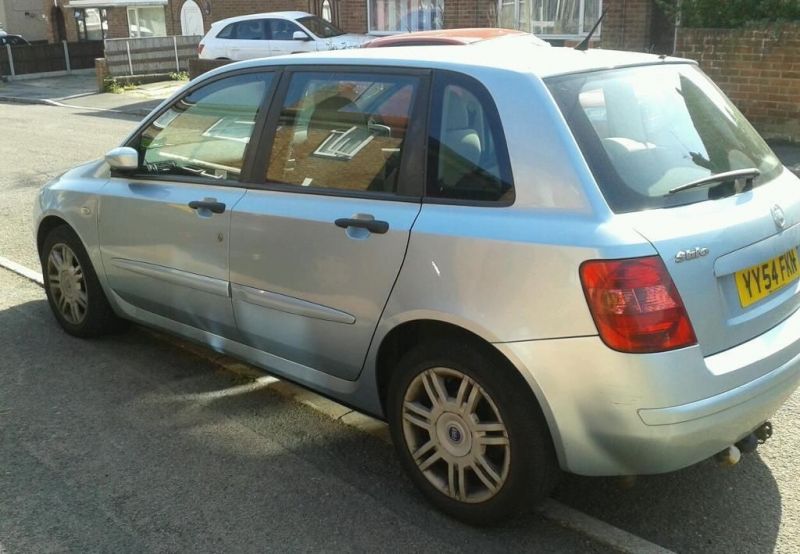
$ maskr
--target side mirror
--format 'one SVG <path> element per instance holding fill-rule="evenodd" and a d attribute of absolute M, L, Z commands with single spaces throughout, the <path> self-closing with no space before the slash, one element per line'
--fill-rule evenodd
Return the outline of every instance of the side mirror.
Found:
<path fill-rule="evenodd" d="M 292 40 L 305 41 L 309 41 L 312 39 L 307 34 L 301 31 L 295 31 L 292 36 Z"/>
<path fill-rule="evenodd" d="M 134 170 L 138 168 L 139 164 L 139 157 L 138 153 L 134 148 L 128 147 L 118 147 L 111 150 L 105 154 L 105 160 L 112 169 L 123 170 Z"/>

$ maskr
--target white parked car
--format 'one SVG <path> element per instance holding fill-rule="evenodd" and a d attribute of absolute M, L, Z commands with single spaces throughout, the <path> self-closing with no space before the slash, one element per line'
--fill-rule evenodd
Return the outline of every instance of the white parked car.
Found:
<path fill-rule="evenodd" d="M 305 52 L 336 50 L 358 47 L 369 40 L 368 35 L 348 34 L 329 22 L 320 17 L 306 12 L 293 11 L 252 14 L 225 19 L 214 23 L 199 45 L 199 57 L 203 59 L 216 59 L 241 60 Z"/>

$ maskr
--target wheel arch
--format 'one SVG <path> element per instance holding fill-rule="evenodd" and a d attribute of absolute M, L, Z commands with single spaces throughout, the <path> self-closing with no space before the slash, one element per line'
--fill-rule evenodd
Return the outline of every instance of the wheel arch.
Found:
<path fill-rule="evenodd" d="M 59 216 L 55 215 L 47 215 L 39 222 L 36 235 L 37 252 L 41 258 L 42 247 L 47 236 L 53 229 L 62 225 L 66 225 L 67 226 L 80 237 L 74 227 L 69 224 L 66 220 Z"/>
<path fill-rule="evenodd" d="M 397 325 L 382 337 L 375 359 L 375 383 L 382 412 L 385 416 L 388 387 L 394 369 L 401 356 L 415 345 L 425 341 L 445 339 L 457 341 L 466 341 L 480 348 L 518 377 L 521 385 L 528 387 L 548 428 L 559 459 L 561 460 L 561 445 L 549 406 L 533 377 L 525 372 L 490 341 L 476 332 L 454 323 L 435 319 L 413 319 Z"/>

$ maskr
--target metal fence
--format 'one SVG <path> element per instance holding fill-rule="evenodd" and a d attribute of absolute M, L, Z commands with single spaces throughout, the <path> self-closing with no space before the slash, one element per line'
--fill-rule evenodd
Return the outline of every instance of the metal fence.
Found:
<path fill-rule="evenodd" d="M 103 56 L 103 43 L 99 41 L 90 41 L 86 42 L 72 43 L 39 44 L 12 46 L 8 45 L 0 46 L 0 74 L 11 76 L 36 73 L 94 68 L 94 59 Z"/>
<path fill-rule="evenodd" d="M 197 58 L 197 48 L 202 36 L 170 36 L 165 37 L 134 38 L 126 39 L 109 39 L 105 41 L 105 57 L 107 61 L 109 75 L 114 77 L 130 75 L 160 74 L 174 72 L 189 71 L 189 60 Z"/>

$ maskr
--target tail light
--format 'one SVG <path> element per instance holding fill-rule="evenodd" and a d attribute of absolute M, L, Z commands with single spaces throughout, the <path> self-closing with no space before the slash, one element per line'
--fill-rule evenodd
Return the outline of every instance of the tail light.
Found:
<path fill-rule="evenodd" d="M 197 47 L 197 52 L 198 56 L 202 54 L 204 48 L 204 44 L 200 43 L 199 43 Z"/>
<path fill-rule="evenodd" d="M 580 268 L 580 277 L 588 304 L 601 338 L 607 346 L 618 351 L 630 353 L 650 353 L 676 349 L 696 344 L 696 336 L 681 298 L 661 259 L 657 256 L 650 257 L 618 260 L 596 260 L 584 262 Z"/>

